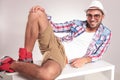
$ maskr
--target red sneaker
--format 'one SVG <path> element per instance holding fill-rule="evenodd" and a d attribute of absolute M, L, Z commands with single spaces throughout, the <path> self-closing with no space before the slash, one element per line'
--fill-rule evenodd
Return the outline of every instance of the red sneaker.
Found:
<path fill-rule="evenodd" d="M 26 62 L 26 55 L 27 57 L 26 53 L 27 55 L 27 50 L 24 48 L 19 48 L 19 57 L 18 61 L 21 61 Z"/>
<path fill-rule="evenodd" d="M 33 63 L 32 53 L 31 52 L 27 52 L 27 54 L 26 61 L 32 63 Z"/>
<path fill-rule="evenodd" d="M 27 52 L 26 48 L 20 48 L 19 51 L 19 57 L 18 61 L 26 62 L 33 63 L 32 54 L 31 52 Z"/>
<path fill-rule="evenodd" d="M 14 61 L 11 57 L 7 56 L 6 56 L 1 59 L 0 60 L 0 72 L 3 71 L 9 72 L 10 73 L 15 71 L 11 69 L 10 66 Z"/>

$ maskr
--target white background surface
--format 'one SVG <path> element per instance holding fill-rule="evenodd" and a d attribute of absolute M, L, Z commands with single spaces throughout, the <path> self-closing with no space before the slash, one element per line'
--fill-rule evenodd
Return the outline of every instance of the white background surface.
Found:
<path fill-rule="evenodd" d="M 12 57 L 15 59 L 19 58 L 18 57 L 18 48 L 23 47 L 24 43 L 24 34 L 27 18 L 28 13 L 31 7 L 35 5 L 40 5 L 44 7 L 49 15 L 53 16 L 53 21 L 58 22 L 63 22 L 67 20 L 78 19 L 85 19 L 85 16 L 84 9 L 88 7 L 88 4 L 93 0 L 0 0 L 0 57 L 7 55 Z M 105 54 L 104 53 L 103 59 L 106 60 L 111 63 L 116 65 L 115 78 L 115 80 L 119 80 L 120 78 L 120 66 L 119 62 L 120 58 L 119 59 L 120 53 L 119 45 L 120 41 L 119 33 L 120 26 L 119 28 L 120 23 L 119 21 L 120 15 L 119 17 L 120 12 L 119 5 L 120 1 L 118 0 L 101 0 L 105 8 L 107 13 L 105 18 L 103 22 L 106 25 L 112 30 L 112 38 L 110 46 Z M 38 55 L 33 57 L 36 61 L 40 57 L 38 48 L 35 48 L 34 51 L 34 55 Z M 36 47 L 38 46 L 37 44 Z"/>

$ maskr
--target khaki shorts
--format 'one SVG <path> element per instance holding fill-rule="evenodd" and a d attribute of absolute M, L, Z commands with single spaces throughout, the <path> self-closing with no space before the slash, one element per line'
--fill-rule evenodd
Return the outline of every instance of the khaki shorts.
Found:
<path fill-rule="evenodd" d="M 54 34 L 53 30 L 51 26 L 48 26 L 47 28 L 43 33 L 39 34 L 38 40 L 40 49 L 42 54 L 43 54 L 44 58 L 43 59 L 43 63 L 49 59 L 53 60 L 60 64 L 63 69 L 66 64 L 66 57 L 63 45 L 61 44 L 59 40 L 58 40 Z"/>

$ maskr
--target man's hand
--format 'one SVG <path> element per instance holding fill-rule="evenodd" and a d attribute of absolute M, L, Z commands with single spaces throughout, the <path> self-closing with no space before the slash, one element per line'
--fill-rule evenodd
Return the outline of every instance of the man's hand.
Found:
<path fill-rule="evenodd" d="M 84 57 L 80 58 L 76 58 L 72 60 L 71 61 L 70 65 L 73 67 L 77 68 L 81 67 L 85 64 L 91 62 L 91 58 L 89 57 Z"/>
<path fill-rule="evenodd" d="M 30 13 L 34 13 L 38 11 L 46 12 L 45 11 L 45 9 L 38 5 L 37 6 L 33 6 L 30 10 Z"/>
<path fill-rule="evenodd" d="M 28 17 L 29 22 L 35 21 L 39 16 L 40 18 L 40 15 L 46 15 L 45 10 L 45 9 L 40 6 L 36 5 L 38 6 L 34 6 L 30 9 Z"/>

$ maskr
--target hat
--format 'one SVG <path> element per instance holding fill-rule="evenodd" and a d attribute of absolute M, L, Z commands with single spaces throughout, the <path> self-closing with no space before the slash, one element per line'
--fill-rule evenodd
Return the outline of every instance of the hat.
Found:
<path fill-rule="evenodd" d="M 97 0 L 93 0 L 89 6 L 86 10 L 86 11 L 90 9 L 98 9 L 102 11 L 104 14 L 105 12 L 104 8 L 101 2 Z"/>

